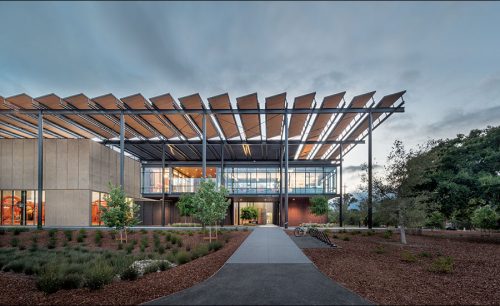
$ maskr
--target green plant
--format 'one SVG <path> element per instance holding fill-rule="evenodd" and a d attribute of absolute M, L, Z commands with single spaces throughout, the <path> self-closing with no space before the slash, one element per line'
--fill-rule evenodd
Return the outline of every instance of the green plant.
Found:
<path fill-rule="evenodd" d="M 55 237 L 58 231 L 57 229 L 51 229 L 48 231 L 48 235 L 50 238 Z"/>
<path fill-rule="evenodd" d="M 401 254 L 401 260 L 408 263 L 416 262 L 417 258 L 414 254 L 407 250 L 404 250 Z"/>
<path fill-rule="evenodd" d="M 350 241 L 350 238 L 347 236 L 345 236 L 341 239 L 344 241 Z"/>
<path fill-rule="evenodd" d="M 5 235 L 6 230 L 4 228 L 0 228 L 0 235 Z"/>
<path fill-rule="evenodd" d="M 149 265 L 145 268 L 144 274 L 147 274 L 156 272 L 160 269 L 159 268 L 158 264 L 154 263 L 153 263 Z"/>
<path fill-rule="evenodd" d="M 97 261 L 94 265 L 90 266 L 88 270 L 86 270 L 85 277 L 86 281 L 85 282 L 85 286 L 92 290 L 100 289 L 105 285 L 111 282 L 114 276 L 113 269 L 103 261 Z"/>
<path fill-rule="evenodd" d="M 113 240 L 117 239 L 116 238 L 117 231 L 113 229 L 114 230 L 110 230 L 109 233 L 111 239 Z"/>
<path fill-rule="evenodd" d="M 60 285 L 62 289 L 75 289 L 79 288 L 83 285 L 84 281 L 83 275 L 74 273 L 69 273 L 71 274 L 66 274 L 61 277 L 60 280 Z"/>
<path fill-rule="evenodd" d="M 140 228 L 140 233 L 143 235 L 147 234 L 147 230 L 143 228 L 141 230 Z"/>
<path fill-rule="evenodd" d="M 32 243 L 29 249 L 30 252 L 36 252 L 38 249 L 38 244 L 36 242 L 32 242 Z"/>
<path fill-rule="evenodd" d="M 222 248 L 223 247 L 223 243 L 222 242 L 218 240 L 213 240 L 215 241 L 210 242 L 208 246 L 209 251 L 216 251 Z"/>
<path fill-rule="evenodd" d="M 419 257 L 428 258 L 432 258 L 432 254 L 428 252 L 423 251 L 418 254 Z"/>
<path fill-rule="evenodd" d="M 103 235 L 102 231 L 98 230 L 96 230 L 94 237 L 94 241 L 97 246 L 101 246 L 102 245 L 102 241 Z"/>
<path fill-rule="evenodd" d="M 13 247 L 17 247 L 19 244 L 19 239 L 17 237 L 13 237 L 10 241 L 10 245 Z"/>
<path fill-rule="evenodd" d="M 121 242 L 119 242 L 117 246 L 118 251 L 119 250 L 122 250 L 123 248 L 123 243 Z"/>
<path fill-rule="evenodd" d="M 196 212 L 197 208 L 195 202 L 194 204 L 195 199 L 195 195 L 193 194 L 186 193 L 182 195 L 181 196 L 175 205 L 179 209 L 180 215 L 184 217 L 184 220 L 186 224 L 187 222 L 187 217 L 192 217 Z"/>
<path fill-rule="evenodd" d="M 29 230 L 26 228 L 17 227 L 12 229 L 13 233 L 13 235 L 17 235 L 16 236 L 20 234 L 21 232 L 25 232 Z"/>
<path fill-rule="evenodd" d="M 194 235 L 193 231 L 189 230 L 188 232 L 188 236 L 193 236 Z"/>
<path fill-rule="evenodd" d="M 62 281 L 56 269 L 50 268 L 44 270 L 41 275 L 38 276 L 36 283 L 37 288 L 42 291 L 48 294 L 53 293 L 61 289 L 62 285 Z"/>
<path fill-rule="evenodd" d="M 133 244 L 128 244 L 125 249 L 125 250 L 127 254 L 131 254 L 135 247 L 135 245 Z"/>
<path fill-rule="evenodd" d="M 18 259 L 10 262 L 3 267 L 3 271 L 7 272 L 10 271 L 11 271 L 15 273 L 22 273 L 24 269 L 25 265 L 25 264 L 24 260 Z"/>
<path fill-rule="evenodd" d="M 376 252 L 374 253 L 381 254 L 382 254 L 386 252 L 385 248 L 383 246 L 379 245 L 377 246 L 376 246 L 374 251 Z"/>
<path fill-rule="evenodd" d="M 160 254 L 164 254 L 165 250 L 165 247 L 160 245 L 157 249 L 157 252 Z"/>
<path fill-rule="evenodd" d="M 136 216 L 139 208 L 136 204 L 126 198 L 125 192 L 121 186 L 114 186 L 109 182 L 110 193 L 104 197 L 108 205 L 100 208 L 101 219 L 107 227 L 118 229 L 120 233 L 120 241 L 123 241 L 123 232 L 125 232 L 125 242 L 127 242 L 127 233 L 126 228 L 133 226 L 139 223 L 139 221 Z"/>
<path fill-rule="evenodd" d="M 71 230 L 65 230 L 64 233 L 65 236 L 67 241 L 71 241 L 73 236 L 73 231 Z"/>
<path fill-rule="evenodd" d="M 258 209 L 252 206 L 246 206 L 248 207 L 243 207 L 240 212 L 240 217 L 242 220 L 246 220 L 248 221 L 257 219 L 258 215 Z"/>
<path fill-rule="evenodd" d="M 209 254 L 209 249 L 207 244 L 199 244 L 193 249 L 192 254 L 192 258 L 194 259 L 202 257 L 208 254 Z"/>
<path fill-rule="evenodd" d="M 165 235 L 165 242 L 167 242 L 171 241 L 172 234 L 169 232 L 168 231 Z"/>
<path fill-rule="evenodd" d="M 453 258 L 450 256 L 446 256 L 442 257 L 439 257 L 434 260 L 429 268 L 429 271 L 436 273 L 452 273 L 453 271 L 453 264 L 454 266 Z"/>
<path fill-rule="evenodd" d="M 324 196 L 315 196 L 311 198 L 310 197 L 310 201 L 311 205 L 309 206 L 310 210 L 313 214 L 318 216 L 325 215 L 328 213 L 328 199 Z"/>
<path fill-rule="evenodd" d="M 486 205 L 482 207 L 478 207 L 474 212 L 472 216 L 472 223 L 474 226 L 483 230 L 489 230 L 493 229 L 497 226 L 498 218 L 496 211 L 489 205 Z"/>
<path fill-rule="evenodd" d="M 168 270 L 170 268 L 170 264 L 168 262 L 164 261 L 160 261 L 160 263 L 158 265 L 159 270 L 162 271 Z"/>
<path fill-rule="evenodd" d="M 48 249 L 52 249 L 56 248 L 57 244 L 57 240 L 55 236 L 51 236 L 53 237 L 50 237 L 48 241 L 47 246 Z"/>
<path fill-rule="evenodd" d="M 176 254 L 175 259 L 176 257 L 176 263 L 179 265 L 185 264 L 191 260 L 191 258 L 190 254 L 184 251 L 180 251 Z"/>
<path fill-rule="evenodd" d="M 123 280 L 125 280 L 132 281 L 137 279 L 139 275 L 139 273 L 135 267 L 131 266 L 127 268 L 120 274 L 120 278 Z"/>
<path fill-rule="evenodd" d="M 392 237 L 393 232 L 390 230 L 386 230 L 383 234 L 383 238 L 387 239 L 391 239 Z"/>

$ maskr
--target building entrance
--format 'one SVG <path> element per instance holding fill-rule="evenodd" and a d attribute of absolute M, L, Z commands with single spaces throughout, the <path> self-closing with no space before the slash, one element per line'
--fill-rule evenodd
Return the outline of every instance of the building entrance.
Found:
<path fill-rule="evenodd" d="M 234 215 L 235 217 L 234 224 L 242 225 L 250 223 L 260 225 L 277 224 L 277 215 L 275 212 L 277 206 L 275 202 L 245 201 L 244 200 L 236 202 L 234 207 L 235 211 Z M 241 217 L 243 216 L 242 211 L 247 207 L 254 207 L 257 213 L 257 218 L 248 220 Z"/>

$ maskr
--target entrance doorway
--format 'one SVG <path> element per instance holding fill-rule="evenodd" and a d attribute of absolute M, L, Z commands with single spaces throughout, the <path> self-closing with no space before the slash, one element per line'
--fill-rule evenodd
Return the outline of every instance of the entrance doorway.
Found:
<path fill-rule="evenodd" d="M 235 203 L 234 210 L 235 208 L 235 220 L 234 224 L 242 225 L 250 222 L 259 225 L 269 225 L 276 224 L 275 206 L 276 206 L 274 202 L 269 202 L 247 201 L 240 201 Z M 246 207 L 254 207 L 257 211 L 257 218 L 254 220 L 244 220 L 240 218 L 242 209 Z"/>

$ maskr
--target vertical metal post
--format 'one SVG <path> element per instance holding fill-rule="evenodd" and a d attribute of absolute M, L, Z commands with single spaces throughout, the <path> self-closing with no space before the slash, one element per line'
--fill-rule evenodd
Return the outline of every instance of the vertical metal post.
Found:
<path fill-rule="evenodd" d="M 286 112 L 284 118 L 285 140 L 285 151 L 284 155 L 285 161 L 285 183 L 284 181 L 285 187 L 285 197 L 284 218 L 285 216 L 284 228 L 287 229 L 288 227 L 288 201 L 289 203 L 288 194 L 289 185 L 288 178 L 289 155 L 288 148 L 288 112 Z"/>
<path fill-rule="evenodd" d="M 162 212 L 161 221 L 162 226 L 165 226 L 165 180 L 165 143 L 162 143 L 162 170 L 161 174 L 162 186 L 162 206 L 161 210 Z"/>
<path fill-rule="evenodd" d="M 339 176 L 339 184 L 340 182 L 339 189 L 340 194 L 339 203 L 339 226 L 342 227 L 343 225 L 343 176 L 343 145 L 341 142 L 340 147 L 340 157 Z"/>
<path fill-rule="evenodd" d="M 38 193 L 37 197 L 38 201 L 37 227 L 38 229 L 42 229 L 43 218 L 42 220 L 43 214 L 43 173 L 43 114 L 41 110 L 38 113 Z"/>
<path fill-rule="evenodd" d="M 372 143 L 372 130 L 373 120 L 371 110 L 368 114 L 369 116 L 368 137 L 368 221 L 368 228 L 372 229 L 372 205 L 373 201 L 372 194 Z"/>
<path fill-rule="evenodd" d="M 202 177 L 205 178 L 206 178 L 206 147 L 207 143 L 206 138 L 206 115 L 207 114 L 203 113 L 202 122 Z"/>
<path fill-rule="evenodd" d="M 280 170 L 279 174 L 280 176 L 279 184 L 280 182 L 279 189 L 279 208 L 280 226 L 284 226 L 283 213 L 283 198 L 282 194 L 283 186 L 283 170 L 282 172 L 283 164 L 283 156 L 281 153 L 282 148 L 280 144 Z"/>
<path fill-rule="evenodd" d="M 224 145 L 225 144 L 221 143 L 221 171 L 221 186 L 225 186 L 224 166 Z"/>
<path fill-rule="evenodd" d="M 121 112 L 120 115 L 120 185 L 123 190 L 124 190 L 124 164 L 125 160 L 124 151 L 125 144 L 124 144 L 125 124 L 125 118 L 123 112 Z"/>

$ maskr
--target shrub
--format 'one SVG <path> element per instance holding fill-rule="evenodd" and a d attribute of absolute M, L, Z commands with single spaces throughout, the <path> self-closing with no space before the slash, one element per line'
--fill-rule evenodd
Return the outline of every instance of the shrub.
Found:
<path fill-rule="evenodd" d="M 350 241 L 350 238 L 347 236 L 345 236 L 341 239 L 344 241 Z"/>
<path fill-rule="evenodd" d="M 377 246 L 376 246 L 374 251 L 376 252 L 374 253 L 381 254 L 382 254 L 386 252 L 385 248 L 383 246 L 379 245 Z"/>
<path fill-rule="evenodd" d="M 433 261 L 433 262 L 429 268 L 429 271 L 436 273 L 452 273 L 453 271 L 453 258 L 450 256 L 445 256 L 443 257 L 439 257 Z"/>
<path fill-rule="evenodd" d="M 98 230 L 96 230 L 94 238 L 94 241 L 97 246 L 101 246 L 102 244 L 102 240 L 103 236 L 102 231 Z"/>
<path fill-rule="evenodd" d="M 19 244 L 19 239 L 17 237 L 13 237 L 10 242 L 10 245 L 13 247 L 17 247 Z"/>
<path fill-rule="evenodd" d="M 384 238 L 387 239 L 388 239 L 392 238 L 392 234 L 393 234 L 391 230 L 386 230 L 383 235 Z"/>
<path fill-rule="evenodd" d="M 20 234 L 21 232 L 25 232 L 29 230 L 25 228 L 21 228 L 17 227 L 12 229 L 13 233 L 13 235 L 17 235 L 16 236 Z"/>
<path fill-rule="evenodd" d="M 5 235 L 5 231 L 6 232 L 4 228 L 0 228 L 0 235 Z"/>
<path fill-rule="evenodd" d="M 146 248 L 142 243 L 140 246 L 140 252 L 144 253 L 145 252 L 145 248 Z"/>
<path fill-rule="evenodd" d="M 144 235 L 145 234 L 147 234 L 147 231 L 145 229 L 141 229 L 140 232 L 140 233 Z"/>
<path fill-rule="evenodd" d="M 144 248 L 145 248 L 149 246 L 149 242 L 148 237 L 143 237 L 141 240 L 141 247 L 144 246 Z"/>
<path fill-rule="evenodd" d="M 160 245 L 157 249 L 157 252 L 160 254 L 164 254 L 165 250 L 165 247 Z"/>
<path fill-rule="evenodd" d="M 191 260 L 190 254 L 184 251 L 181 251 L 177 253 L 175 257 L 176 259 L 176 263 L 179 265 L 185 264 Z"/>
<path fill-rule="evenodd" d="M 118 251 L 119 250 L 122 250 L 123 249 L 123 245 L 121 241 L 120 241 L 117 246 Z"/>
<path fill-rule="evenodd" d="M 31 239 L 33 243 L 37 243 L 38 241 L 38 235 L 34 234 L 31 236 Z"/>
<path fill-rule="evenodd" d="M 114 230 L 111 230 L 109 231 L 110 237 L 112 240 L 115 240 L 117 232 L 117 231 L 113 229 Z"/>
<path fill-rule="evenodd" d="M 38 244 L 36 242 L 32 242 L 32 243 L 29 249 L 30 252 L 34 252 L 38 250 Z"/>
<path fill-rule="evenodd" d="M 58 231 L 57 229 L 50 229 L 48 232 L 48 236 L 52 238 L 53 237 L 55 237 Z"/>
<path fill-rule="evenodd" d="M 424 252 L 420 252 L 418 255 L 419 257 L 428 258 L 432 258 L 432 254 L 428 252 L 422 251 Z"/>
<path fill-rule="evenodd" d="M 194 259 L 202 257 L 208 254 L 209 252 L 209 250 L 208 245 L 204 244 L 200 244 L 194 248 L 192 252 L 192 258 Z"/>
<path fill-rule="evenodd" d="M 15 273 L 22 273 L 24 269 L 25 265 L 25 262 L 22 260 L 18 259 L 13 261 L 12 261 L 5 265 L 3 268 L 4 271 L 7 272 L 11 271 Z"/>
<path fill-rule="evenodd" d="M 132 281 L 137 279 L 139 275 L 139 273 L 135 267 L 131 266 L 127 268 L 120 274 L 120 278 L 123 280 L 125 280 Z"/>
<path fill-rule="evenodd" d="M 149 265 L 145 268 L 144 274 L 154 273 L 158 271 L 159 269 L 159 268 L 158 264 L 154 263 L 153 263 Z"/>
<path fill-rule="evenodd" d="M 57 241 L 55 236 L 53 236 L 48 240 L 47 247 L 49 249 L 54 249 L 56 247 Z"/>
<path fill-rule="evenodd" d="M 65 237 L 67 241 L 72 241 L 73 231 L 71 230 L 66 230 L 63 232 Z"/>
<path fill-rule="evenodd" d="M 209 251 L 216 251 L 222 248 L 223 247 L 223 243 L 220 241 L 216 240 L 211 242 L 210 242 L 208 246 Z"/>
<path fill-rule="evenodd" d="M 80 288 L 83 284 L 84 280 L 81 274 L 72 273 L 70 274 L 66 274 L 60 278 L 60 285 L 62 289 L 75 289 Z"/>
<path fill-rule="evenodd" d="M 31 262 L 27 262 L 24 267 L 24 271 L 23 272 L 27 275 L 32 275 L 37 273 L 39 268 L 35 263 Z"/>
<path fill-rule="evenodd" d="M 158 265 L 159 270 L 162 271 L 168 270 L 170 268 L 170 264 L 168 262 L 164 261 L 160 261 L 160 263 Z"/>
<path fill-rule="evenodd" d="M 84 237 L 80 235 L 77 236 L 77 241 L 78 243 L 82 243 L 84 241 Z"/>
<path fill-rule="evenodd" d="M 104 262 L 98 261 L 88 269 L 85 274 L 86 281 L 85 286 L 92 290 L 100 289 L 105 285 L 111 282 L 114 276 L 113 269 L 108 265 Z"/>
<path fill-rule="evenodd" d="M 21 251 L 26 249 L 25 245 L 21 244 L 18 246 L 19 251 L 20 249 Z"/>
<path fill-rule="evenodd" d="M 83 237 L 83 238 L 87 238 L 87 234 L 86 230 L 82 228 L 82 229 L 79 230 L 79 235 Z"/>
<path fill-rule="evenodd" d="M 401 260 L 408 263 L 415 262 L 417 259 L 415 255 L 409 251 L 405 250 L 401 253 Z"/>
<path fill-rule="evenodd" d="M 129 244 L 125 247 L 127 248 L 125 249 L 127 254 L 131 254 L 134 249 L 134 244 Z"/>
<path fill-rule="evenodd" d="M 170 232 L 167 232 L 165 235 L 165 242 L 167 242 L 171 241 L 172 236 Z"/>
<path fill-rule="evenodd" d="M 186 233 L 188 233 L 188 236 L 193 236 L 193 234 L 194 236 L 193 231 L 190 230 Z"/>
<path fill-rule="evenodd" d="M 339 236 L 335 234 L 334 235 L 333 233 L 332 238 L 337 239 L 339 238 Z"/>
<path fill-rule="evenodd" d="M 53 293 L 57 291 L 62 288 L 62 283 L 61 279 L 59 275 L 55 269 L 45 269 L 42 274 L 38 277 L 36 284 L 38 289 L 48 294 Z"/>
<path fill-rule="evenodd" d="M 189 252 L 190 250 L 191 252 L 191 246 L 190 245 L 186 245 L 185 248 L 185 250 Z"/>

